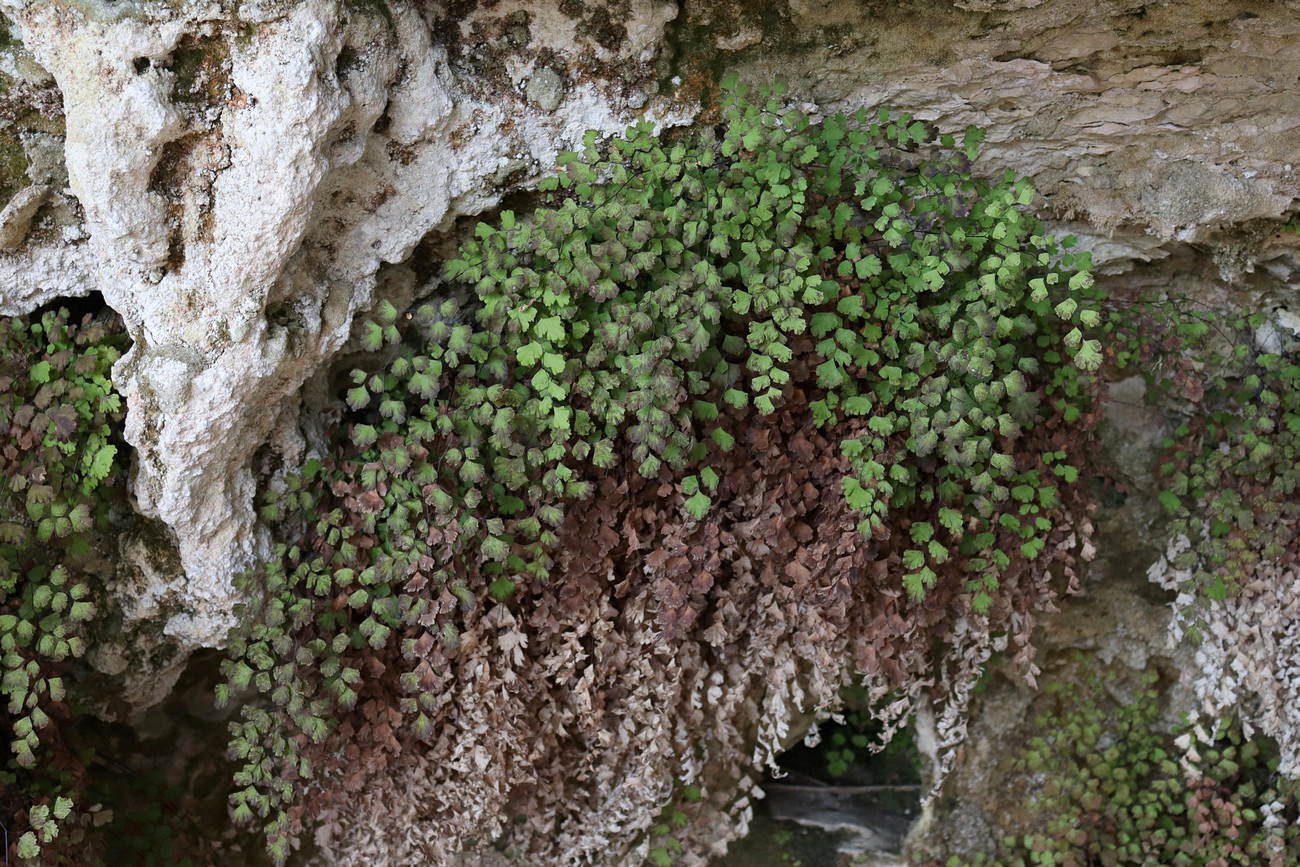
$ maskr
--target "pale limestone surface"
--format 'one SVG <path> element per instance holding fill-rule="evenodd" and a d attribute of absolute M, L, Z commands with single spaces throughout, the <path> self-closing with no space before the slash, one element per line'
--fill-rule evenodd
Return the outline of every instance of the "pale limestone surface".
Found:
<path fill-rule="evenodd" d="M 1204 241 L 1224 227 L 1284 213 L 1300 193 L 1295 132 L 1300 115 L 1288 71 L 1300 67 L 1300 11 L 1295 4 L 1201 3 L 1158 4 L 1051 2 L 972 2 L 947 10 L 899 5 L 911 15 L 864 9 L 850 2 L 827 2 L 804 30 L 809 50 L 796 66 L 755 51 L 738 65 L 755 81 L 782 73 L 826 110 L 888 104 L 955 131 L 974 124 L 988 130 L 984 159 L 991 170 L 1011 169 L 1034 180 L 1054 214 L 1085 216 L 1095 230 L 1136 229 L 1163 241 Z M 835 38 L 816 22 L 837 19 L 844 35 Z"/>

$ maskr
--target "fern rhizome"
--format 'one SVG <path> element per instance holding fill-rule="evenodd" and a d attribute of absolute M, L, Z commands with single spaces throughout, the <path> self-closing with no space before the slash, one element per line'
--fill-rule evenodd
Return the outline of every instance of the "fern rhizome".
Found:
<path fill-rule="evenodd" d="M 539 187 L 540 207 L 481 223 L 444 269 L 439 298 L 405 312 L 382 302 L 361 338 L 380 361 L 354 373 L 334 445 L 263 495 L 261 513 L 281 534 L 275 559 L 241 579 L 247 597 L 219 696 L 254 689 L 233 729 L 232 752 L 245 762 L 232 800 L 236 818 L 264 825 L 273 855 L 282 860 L 307 822 L 356 835 L 387 822 L 404 836 L 381 845 L 440 858 L 473 839 L 495 838 L 548 863 L 633 859 L 666 834 L 654 818 L 685 790 L 673 846 L 713 840 L 748 809 L 744 793 L 759 764 L 781 752 L 790 716 L 833 713 L 842 685 L 864 684 L 889 737 L 925 696 L 935 704 L 945 763 L 961 739 L 968 692 L 990 652 L 1010 646 L 1032 678 L 1031 625 L 1051 596 L 1049 566 L 1068 579 L 1091 528 L 1081 481 L 1101 347 L 1084 333 L 1098 325 L 1086 252 L 1075 254 L 1023 211 L 1035 194 L 1023 179 L 983 180 L 971 171 L 982 134 L 940 135 L 925 122 L 883 109 L 811 121 L 766 88 L 756 93 L 725 81 L 716 128 L 662 139 L 645 123 L 605 142 L 594 132 Z"/>

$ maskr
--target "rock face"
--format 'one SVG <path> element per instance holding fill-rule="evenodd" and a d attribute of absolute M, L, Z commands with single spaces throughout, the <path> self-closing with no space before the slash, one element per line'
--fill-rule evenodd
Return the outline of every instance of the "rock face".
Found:
<path fill-rule="evenodd" d="M 693 120 L 718 65 L 753 81 L 788 78 L 793 99 L 815 115 L 888 103 L 952 132 L 974 124 L 988 130 L 982 166 L 1033 178 L 1041 195 L 1035 205 L 1062 230 L 1076 232 L 1116 288 L 1173 281 L 1212 305 L 1233 296 L 1269 313 L 1275 340 L 1291 340 L 1300 306 L 1293 289 L 1300 236 L 1276 231 L 1299 198 L 1300 4 L 1038 0 L 860 3 L 855 0 L 776 0 L 766 3 L 639 0 L 507 0 L 435 4 L 389 0 L 61 0 L 0 0 L 16 40 L 0 49 L 0 70 L 10 87 L 0 97 L 0 163 L 6 205 L 0 215 L 0 315 L 26 313 L 49 301 L 97 292 L 124 317 L 135 345 L 113 373 L 129 404 L 127 439 L 137 451 L 132 483 L 138 510 L 167 528 L 178 557 L 149 558 L 138 538 L 123 540 L 121 567 L 143 603 L 125 606 L 174 641 L 178 660 L 195 647 L 220 646 L 231 623 L 232 579 L 269 550 L 252 505 L 259 473 L 296 465 L 310 452 L 331 364 L 349 342 L 354 322 L 382 297 L 402 306 L 433 290 L 438 246 L 460 216 L 479 214 L 539 178 L 590 128 L 609 133 L 638 118 L 676 126 Z M 1222 709 L 1247 691 L 1266 696 L 1261 726 L 1275 736 L 1296 730 L 1290 691 L 1251 674 L 1196 681 L 1206 703 Z M 1197 660 L 1207 670 L 1232 653 L 1233 636 L 1259 633 L 1249 606 L 1277 607 L 1263 592 L 1222 613 L 1224 630 Z M 140 705 L 166 692 L 142 677 L 125 698 Z M 1300 656 L 1291 633 L 1259 653 Z M 1149 443 L 1155 423 L 1132 431 L 1133 444 Z M 1268 635 L 1294 628 L 1270 621 Z"/>

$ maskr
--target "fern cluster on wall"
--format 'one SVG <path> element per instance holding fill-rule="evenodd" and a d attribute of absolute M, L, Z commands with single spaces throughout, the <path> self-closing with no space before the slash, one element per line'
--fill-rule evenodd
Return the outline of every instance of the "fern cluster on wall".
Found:
<path fill-rule="evenodd" d="M 1165 553 L 1147 572 L 1151 580 L 1177 595 L 1170 639 L 1195 643 L 1197 664 L 1193 682 L 1204 711 L 1239 719 L 1247 736 L 1262 732 L 1279 744 L 1278 774 L 1293 780 L 1300 774 L 1300 725 L 1292 672 L 1300 660 L 1293 619 L 1300 596 L 1300 575 L 1294 566 L 1300 557 L 1300 509 L 1295 502 L 1300 406 L 1300 341 L 1267 313 L 1245 309 L 1221 311 L 1187 298 L 1148 294 L 1110 301 L 1114 309 L 1102 327 L 1111 334 L 1109 353 L 1118 369 L 1134 368 L 1148 383 L 1148 400 L 1172 418 L 1155 464 L 1159 508 L 1164 514 Z"/>
<path fill-rule="evenodd" d="M 94 593 L 111 504 L 122 499 L 121 427 L 125 409 L 109 378 L 111 368 L 128 342 L 115 316 L 72 323 L 65 309 L 34 318 L 0 318 L 0 658 L 5 730 L 10 733 L 11 757 L 0 772 L 0 800 L 14 821 L 18 856 L 31 859 L 58 839 L 61 823 L 71 817 L 85 779 L 84 754 L 69 742 L 75 709 L 65 677 L 70 661 L 85 653 L 85 623 L 95 614 Z"/>
<path fill-rule="evenodd" d="M 1079 434 L 1093 420 L 1089 372 L 1100 362 L 1085 254 L 1073 256 L 1019 209 L 1034 196 L 1027 182 L 973 178 L 978 131 L 958 142 L 903 114 L 859 112 L 813 124 L 767 90 L 757 96 L 728 81 L 713 134 L 657 138 L 645 124 L 602 146 L 593 132 L 541 187 L 541 207 L 481 225 L 444 270 L 443 298 L 404 311 L 382 304 L 361 337 L 375 361 L 354 373 L 345 400 L 352 413 L 332 447 L 263 498 L 262 513 L 282 534 L 276 558 L 243 580 L 251 602 L 233 638 L 223 694 L 255 688 L 231 746 L 244 763 L 233 800 L 236 818 L 261 823 L 279 860 L 309 821 L 346 825 L 353 844 L 372 827 L 377 851 L 448 855 L 471 838 L 500 837 L 535 857 L 578 859 L 648 851 L 661 805 L 685 784 L 696 791 L 680 841 L 722 840 L 740 818 L 758 766 L 782 750 L 789 718 L 832 712 L 843 684 L 863 680 L 890 735 L 928 690 L 939 706 L 945 763 L 960 740 L 968 692 L 992 648 L 1013 647 L 1032 678 L 1030 631 L 1055 562 L 1069 572 L 1089 526 L 1079 480 Z"/>
<path fill-rule="evenodd" d="M 1231 864 L 1281 866 L 1295 863 L 1300 850 L 1296 780 L 1277 775 L 1278 746 L 1266 738 L 1249 738 L 1239 720 L 1230 715 L 1210 724 L 1188 718 L 1172 728 L 1162 720 L 1163 691 L 1169 688 L 1152 668 L 1139 674 L 1132 699 L 1119 704 L 1110 693 L 1127 694 L 1130 688 L 1118 683 L 1115 669 L 1104 670 L 1096 659 L 1077 656 L 1069 679 L 1047 683 L 1022 749 L 1009 760 L 1003 787 L 1024 797 L 1023 814 L 997 817 L 1018 832 L 1004 835 L 995 855 L 945 858 L 946 867 L 1019 867 L 1041 864 L 1081 867 L 1092 864 L 1226 867 Z"/>

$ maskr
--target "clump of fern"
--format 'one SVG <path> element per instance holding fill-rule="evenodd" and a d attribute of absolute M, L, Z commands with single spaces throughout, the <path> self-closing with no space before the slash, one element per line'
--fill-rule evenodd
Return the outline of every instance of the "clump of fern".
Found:
<path fill-rule="evenodd" d="M 1086 253 L 1073 254 L 1022 211 L 1035 194 L 1026 180 L 980 180 L 970 171 L 983 134 L 970 129 L 959 142 L 902 113 L 861 111 L 816 123 L 782 105 L 780 88 L 752 92 L 732 80 L 724 82 L 721 135 L 661 139 L 644 123 L 603 144 L 595 131 L 538 187 L 546 202 L 534 212 L 481 223 L 443 271 L 450 298 L 403 312 L 383 303 L 363 330 L 363 344 L 383 361 L 354 373 L 344 400 L 353 414 L 331 453 L 314 460 L 263 501 L 263 517 L 284 531 L 275 559 L 242 581 L 252 600 L 231 640 L 227 691 L 254 687 L 264 696 L 233 729 L 232 751 L 246 762 L 233 802 L 237 819 L 263 818 L 274 855 L 285 858 L 300 813 L 292 806 L 314 774 L 303 744 L 323 742 L 358 702 L 364 655 L 399 653 L 415 665 L 429 649 L 414 638 L 436 624 L 442 643 L 455 646 L 458 614 L 474 609 L 484 582 L 497 601 L 511 599 L 521 585 L 548 580 L 568 509 L 593 495 L 592 475 L 629 461 L 639 476 L 682 489 L 685 518 L 699 522 L 724 509 L 718 467 L 747 431 L 734 423 L 737 410 L 774 418 L 793 397 L 797 371 L 812 371 L 799 396 L 851 465 L 840 492 L 858 516 L 863 543 L 902 534 L 902 589 L 921 601 L 943 575 L 958 572 L 977 613 L 991 611 L 1005 571 L 1035 562 L 1071 515 L 1061 489 L 1077 483 L 1079 458 L 1049 433 L 1027 437 L 1046 418 L 1075 423 L 1090 405 L 1090 373 L 1101 361 L 1100 345 L 1083 332 L 1097 325 Z M 431 732 L 435 679 L 417 667 L 401 675 L 402 711 L 419 737 Z"/>
<path fill-rule="evenodd" d="M 33 318 L 0 318 L 0 513 L 0 687 L 12 756 L 0 773 L 0 791 L 14 821 L 7 826 L 18 835 L 18 856 L 32 859 L 59 835 L 59 823 L 71 814 L 78 785 L 78 757 L 68 749 L 60 729 L 71 717 L 64 674 L 68 661 L 85 653 L 84 625 L 94 614 L 90 566 L 96 533 L 106 530 L 109 505 L 121 495 L 117 486 L 123 472 L 120 432 L 125 410 L 109 376 L 128 340 L 115 319 L 87 317 L 73 324 L 66 309 Z"/>

